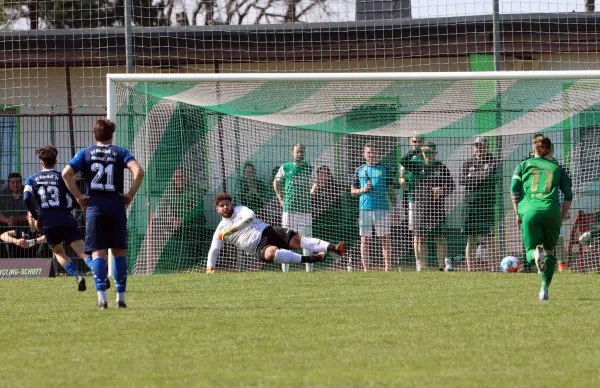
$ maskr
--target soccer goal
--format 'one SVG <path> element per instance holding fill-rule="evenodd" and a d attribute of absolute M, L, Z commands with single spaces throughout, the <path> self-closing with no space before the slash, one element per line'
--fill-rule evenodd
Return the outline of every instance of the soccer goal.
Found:
<path fill-rule="evenodd" d="M 498 271 L 503 256 L 521 257 L 521 270 L 525 270 L 523 241 L 512 208 L 509 188 L 514 169 L 532 150 L 532 135 L 540 133 L 550 137 L 554 146 L 554 159 L 568 168 L 573 184 L 574 199 L 570 219 L 563 224 L 557 255 L 571 271 L 585 271 L 599 267 L 597 248 L 579 245 L 579 236 L 593 226 L 600 203 L 600 71 L 523 72 L 411 73 L 198 74 L 108 74 L 108 117 L 117 122 L 117 144 L 129 148 L 147 172 L 144 185 L 128 212 L 129 254 L 134 273 L 145 274 L 203 269 L 214 229 L 220 220 L 213 204 L 213 197 L 224 190 L 232 195 L 235 203 L 247 206 L 269 224 L 289 227 L 301 233 L 333 242 L 346 241 L 348 253 L 343 258 L 333 255 L 314 270 L 416 270 L 418 258 L 421 269 L 437 270 L 450 264 L 454 270 Z M 231 248 L 223 250 L 217 265 L 218 270 L 237 271 L 281 270 L 279 265 L 262 263 L 252 256 Z M 304 265 L 290 269 L 304 271 Z"/>

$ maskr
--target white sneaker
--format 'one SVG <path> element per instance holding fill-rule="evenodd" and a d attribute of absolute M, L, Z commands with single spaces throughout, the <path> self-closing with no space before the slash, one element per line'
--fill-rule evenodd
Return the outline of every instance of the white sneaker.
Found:
<path fill-rule="evenodd" d="M 451 272 L 453 271 L 452 260 L 450 258 L 446 258 L 444 259 L 445 265 L 444 271 L 447 272 Z"/>
<path fill-rule="evenodd" d="M 536 266 L 538 270 L 538 273 L 544 272 L 546 267 L 545 261 L 545 257 L 542 246 L 540 245 L 539 244 L 533 254 L 534 256 Z"/>
<path fill-rule="evenodd" d="M 282 272 L 289 272 L 289 264 L 282 264 Z"/>
<path fill-rule="evenodd" d="M 549 300 L 548 290 L 545 290 L 542 288 L 539 293 L 539 300 Z"/>
<path fill-rule="evenodd" d="M 421 272 L 422 270 L 422 266 L 420 260 L 417 260 L 416 263 L 416 270 L 417 272 Z"/>
<path fill-rule="evenodd" d="M 592 232 L 588 231 L 584 233 L 579 237 L 579 242 L 584 245 L 589 246 L 591 242 L 592 238 L 591 237 L 591 233 Z"/>

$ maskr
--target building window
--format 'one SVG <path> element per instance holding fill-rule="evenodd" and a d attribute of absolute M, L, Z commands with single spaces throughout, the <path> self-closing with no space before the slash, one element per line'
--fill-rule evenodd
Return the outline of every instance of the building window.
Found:
<path fill-rule="evenodd" d="M 16 109 L 8 109 L 4 110 L 0 110 L 0 178 L 1 186 L 4 187 L 9 173 L 17 171 L 18 165 L 18 126 L 19 118 L 18 118 Z"/>

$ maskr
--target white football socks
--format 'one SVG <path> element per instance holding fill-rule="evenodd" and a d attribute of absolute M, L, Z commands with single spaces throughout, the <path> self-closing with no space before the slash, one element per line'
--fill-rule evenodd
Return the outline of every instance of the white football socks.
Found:
<path fill-rule="evenodd" d="M 302 256 L 299 254 L 288 250 L 282 249 L 277 249 L 275 253 L 275 257 L 274 261 L 277 263 L 289 264 L 291 263 L 295 264 L 297 263 L 301 263 Z"/>
<path fill-rule="evenodd" d="M 301 248 L 307 250 L 311 252 L 327 252 L 327 248 L 331 244 L 327 242 L 319 239 L 307 237 L 301 237 Z"/>
<path fill-rule="evenodd" d="M 98 302 L 102 303 L 106 303 L 107 302 L 106 291 L 97 291 L 98 298 Z"/>

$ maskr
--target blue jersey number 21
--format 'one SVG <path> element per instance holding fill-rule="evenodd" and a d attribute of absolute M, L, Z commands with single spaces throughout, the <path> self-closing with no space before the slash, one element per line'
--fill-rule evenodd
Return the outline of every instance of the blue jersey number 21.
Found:
<path fill-rule="evenodd" d="M 105 167 L 99 163 L 93 163 L 91 166 L 91 171 L 96 173 L 91 183 L 91 189 L 96 190 L 101 190 L 114 191 L 115 187 L 113 183 L 113 177 L 114 165 L 110 164 Z M 106 176 L 106 184 L 100 183 L 100 181 L 105 174 Z"/>

